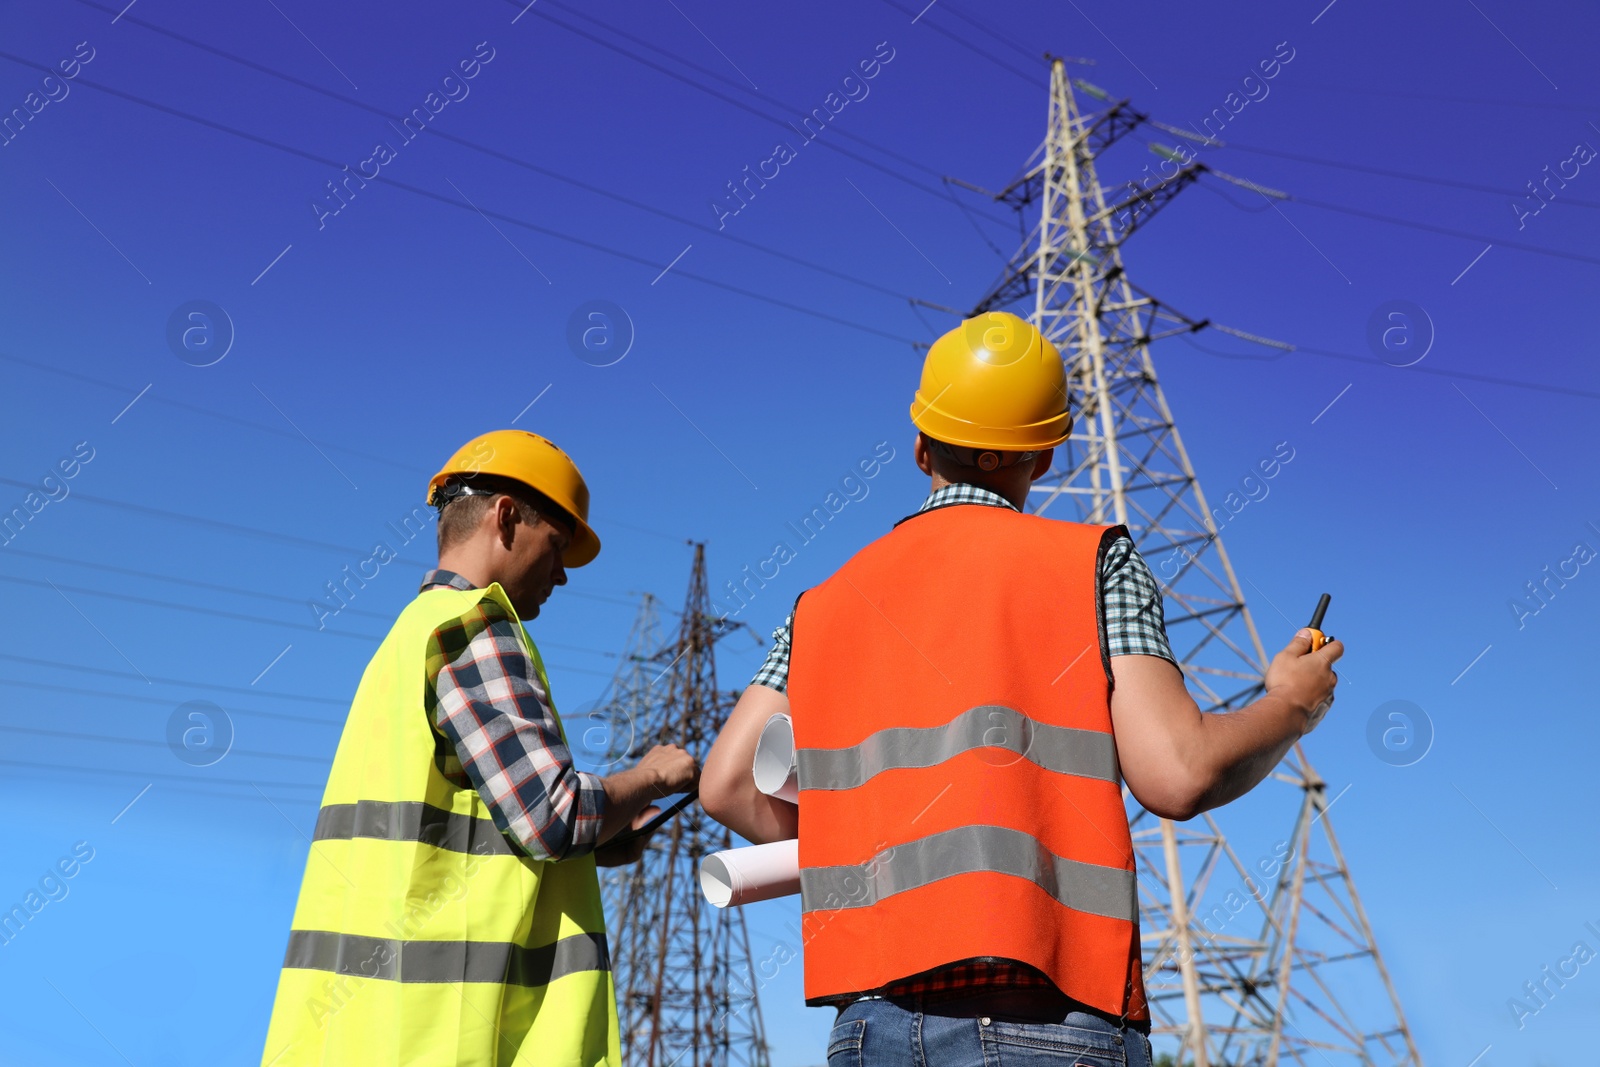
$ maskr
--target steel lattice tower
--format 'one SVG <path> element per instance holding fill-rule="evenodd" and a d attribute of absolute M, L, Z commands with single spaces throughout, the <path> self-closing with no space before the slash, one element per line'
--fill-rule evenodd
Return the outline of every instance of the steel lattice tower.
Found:
<path fill-rule="evenodd" d="M 713 909 L 699 889 L 698 868 L 702 856 L 732 846 L 732 834 L 691 805 L 655 834 L 641 864 L 602 871 L 613 973 L 617 988 L 623 1059 L 626 1067 L 769 1067 L 769 1058 L 751 964 L 749 939 L 742 909 Z M 629 766 L 655 744 L 678 743 L 702 763 L 731 709 L 734 695 L 717 690 L 714 645 L 735 628 L 711 612 L 705 572 L 704 544 L 695 544 L 690 586 L 676 635 L 662 642 L 656 600 L 646 593 L 612 686 L 590 717 L 603 723 L 606 757 L 605 766 Z"/>
<path fill-rule="evenodd" d="M 1164 589 L 1168 634 L 1192 692 L 1208 713 L 1240 708 L 1262 693 L 1267 656 L 1150 359 L 1150 342 L 1212 325 L 1182 316 L 1132 285 L 1123 266 L 1121 245 L 1136 228 L 1208 169 L 1196 161 L 1145 187 L 1131 182 L 1120 199 L 1110 202 L 1095 173 L 1098 156 L 1149 118 L 1080 81 L 1078 87 L 1108 105 L 1096 114 L 1081 114 L 1062 59 L 1052 62 L 1048 134 L 1021 177 L 995 198 L 1016 208 L 1026 236 L 1001 278 L 971 314 L 1005 307 L 1030 319 L 1061 349 L 1076 423 L 1050 474 L 1034 486 L 1035 511 L 1074 521 L 1125 524 L 1146 560 L 1173 562 L 1155 569 Z M 1180 1065 L 1326 1064 L 1421 1067 L 1422 1063 L 1328 816 L 1326 786 L 1297 744 L 1272 777 L 1294 789 L 1289 856 L 1269 878 L 1243 864 L 1212 815 L 1181 825 L 1150 815 L 1127 794 L 1139 876 L 1146 983 L 1156 1032 L 1178 1039 Z M 1217 924 L 1213 883 L 1232 869 L 1255 900 L 1235 924 Z M 1261 916 L 1258 930 L 1241 935 L 1252 914 Z"/>

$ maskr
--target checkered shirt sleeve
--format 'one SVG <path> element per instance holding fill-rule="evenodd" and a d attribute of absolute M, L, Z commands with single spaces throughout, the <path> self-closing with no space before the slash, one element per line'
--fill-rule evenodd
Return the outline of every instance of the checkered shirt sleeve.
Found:
<path fill-rule="evenodd" d="M 766 686 L 779 692 L 785 692 L 786 688 L 791 646 L 790 640 L 794 618 L 792 610 L 781 626 L 772 632 L 773 644 L 761 666 L 752 679 L 750 684 Z"/>
<path fill-rule="evenodd" d="M 483 798 L 497 827 L 535 859 L 567 859 L 594 850 L 606 801 L 599 777 L 576 770 L 531 660 L 515 631 L 516 624 L 495 601 L 485 599 L 473 610 L 439 628 L 434 634 L 428 662 L 439 665 L 433 686 L 433 722 L 454 749 L 455 760 L 447 760 L 446 774 L 457 769 L 447 765 L 459 761 L 459 770 Z"/>
<path fill-rule="evenodd" d="M 1106 547 L 1099 574 L 1099 585 L 1106 619 L 1108 656 L 1137 655 L 1158 656 L 1176 664 L 1165 630 L 1163 595 L 1159 584 L 1128 536 L 1118 536 Z"/>

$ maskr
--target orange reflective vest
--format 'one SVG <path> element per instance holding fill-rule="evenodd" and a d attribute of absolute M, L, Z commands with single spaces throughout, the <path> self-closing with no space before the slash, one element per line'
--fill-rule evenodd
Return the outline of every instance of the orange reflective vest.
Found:
<path fill-rule="evenodd" d="M 1009 958 L 1039 968 L 1068 997 L 1135 1021 L 1149 1018 L 1142 982 L 1135 861 L 1121 791 L 1110 712 L 1110 672 L 1096 587 L 1100 553 L 1121 528 L 1049 520 L 992 506 L 960 504 L 919 513 L 861 551 L 828 580 L 804 594 L 796 607 L 788 687 L 798 755 L 799 835 L 807 1002 L 874 990 L 909 976 L 970 958 Z"/>

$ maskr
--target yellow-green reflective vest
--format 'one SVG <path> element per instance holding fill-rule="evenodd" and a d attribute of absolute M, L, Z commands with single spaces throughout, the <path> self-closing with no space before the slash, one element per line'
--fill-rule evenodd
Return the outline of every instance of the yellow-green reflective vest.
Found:
<path fill-rule="evenodd" d="M 430 724 L 426 682 L 441 664 L 429 661 L 430 637 L 439 626 L 470 611 L 486 596 L 517 618 L 498 584 L 483 590 L 432 589 L 421 593 L 403 612 L 362 677 L 334 759 L 308 858 L 262 1060 L 263 1067 L 484 1067 L 506 1065 L 585 1067 L 620 1065 L 617 1015 L 593 855 L 558 862 L 533 860 L 506 841 L 474 787 L 453 785 L 436 766 L 436 749 L 443 742 Z M 548 694 L 549 684 L 541 658 L 519 623 L 516 628 Z"/>

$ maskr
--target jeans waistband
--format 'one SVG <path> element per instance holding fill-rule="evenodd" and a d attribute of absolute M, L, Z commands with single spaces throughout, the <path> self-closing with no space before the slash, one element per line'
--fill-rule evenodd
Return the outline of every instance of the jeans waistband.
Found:
<path fill-rule="evenodd" d="M 1117 1016 L 1071 998 L 1052 988 L 1035 987 L 988 989 L 980 987 L 938 992 L 891 996 L 881 998 L 905 1010 L 924 1014 L 963 1018 L 985 1017 L 1023 1023 L 1064 1023 L 1074 1013 L 1091 1015 L 1119 1029 L 1125 1026 L 1147 1034 L 1150 1026 L 1148 1021 L 1122 1020 Z"/>

